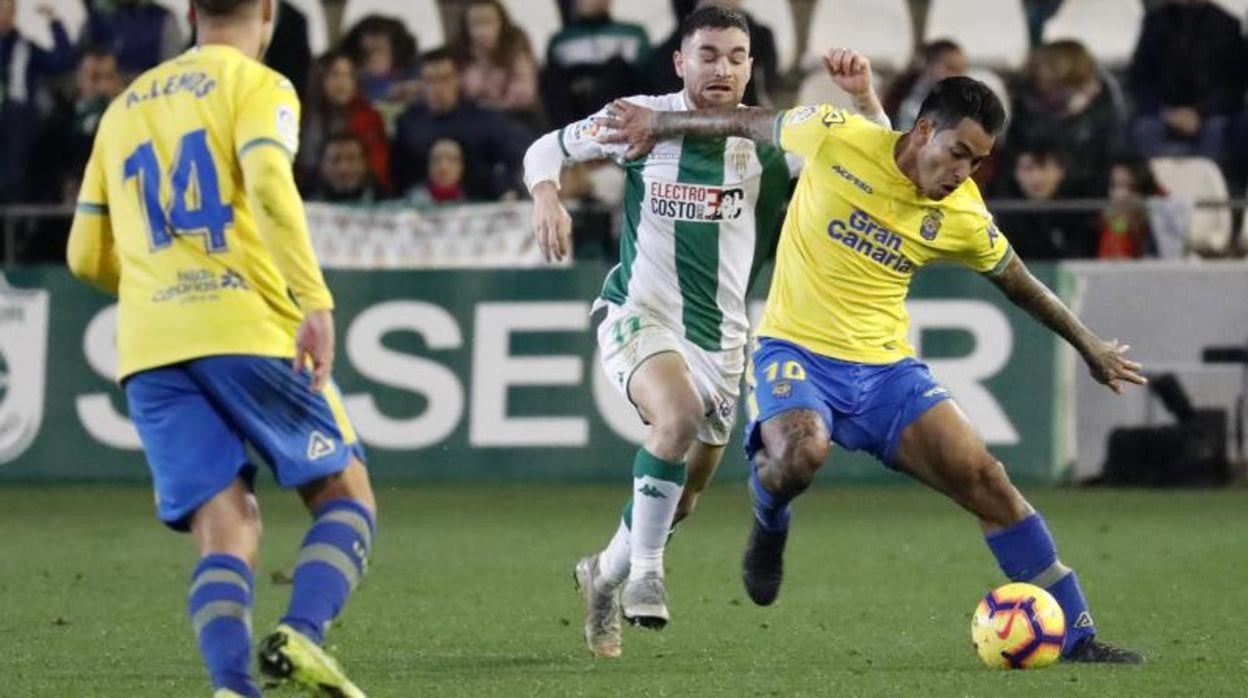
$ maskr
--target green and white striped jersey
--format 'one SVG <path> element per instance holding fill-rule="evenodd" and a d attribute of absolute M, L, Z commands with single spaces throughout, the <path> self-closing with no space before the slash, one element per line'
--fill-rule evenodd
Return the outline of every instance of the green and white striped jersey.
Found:
<path fill-rule="evenodd" d="M 786 155 L 777 148 L 742 138 L 677 137 L 657 143 L 648 156 L 635 160 L 623 160 L 624 147 L 599 143 L 596 138 L 601 130 L 595 115 L 559 130 L 559 142 L 566 159 L 577 161 L 612 158 L 626 170 L 619 264 L 608 274 L 599 300 L 641 308 L 703 349 L 715 351 L 745 346 L 749 331 L 744 294 L 774 244 L 792 178 L 801 168 L 801 159 Z M 627 100 L 658 111 L 681 111 L 689 109 L 683 91 L 661 96 L 635 96 Z"/>

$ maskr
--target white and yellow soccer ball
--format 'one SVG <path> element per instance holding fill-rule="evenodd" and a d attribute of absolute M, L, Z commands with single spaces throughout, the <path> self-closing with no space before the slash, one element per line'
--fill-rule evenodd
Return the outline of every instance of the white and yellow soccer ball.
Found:
<path fill-rule="evenodd" d="M 1059 660 L 1066 631 L 1066 619 L 1060 606 L 1053 596 L 1040 587 L 1024 583 L 1010 583 L 997 588 L 985 595 L 975 610 L 972 620 L 971 634 L 976 651 L 982 661 L 989 667 L 1007 669 L 1034 669 L 1048 666 Z"/>

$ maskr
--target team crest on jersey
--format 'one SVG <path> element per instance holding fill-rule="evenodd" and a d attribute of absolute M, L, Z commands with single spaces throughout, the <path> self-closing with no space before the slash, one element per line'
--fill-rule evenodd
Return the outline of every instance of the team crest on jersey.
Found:
<path fill-rule="evenodd" d="M 772 396 L 778 398 L 786 398 L 790 396 L 792 392 L 792 385 L 787 381 L 779 381 L 772 384 Z"/>
<path fill-rule="evenodd" d="M 728 188 L 657 181 L 651 181 L 649 187 L 650 211 L 656 216 L 672 220 L 696 222 L 718 222 L 734 220 L 742 216 L 744 209 L 744 190 L 740 188 Z"/>
<path fill-rule="evenodd" d="M 749 143 L 738 141 L 729 152 L 729 158 L 738 179 L 744 179 L 748 174 L 753 148 Z"/>
<path fill-rule="evenodd" d="M 943 212 L 935 208 L 930 208 L 922 220 L 920 228 L 920 234 L 923 239 L 929 241 L 935 240 L 938 234 L 942 224 L 944 215 Z"/>
<path fill-rule="evenodd" d="M 49 291 L 40 289 L 12 289 L 0 273 L 0 465 L 14 460 L 23 454 L 34 440 L 40 430 L 43 413 L 49 305 Z"/>
<path fill-rule="evenodd" d="M 818 108 L 814 106 L 804 106 L 791 110 L 784 121 L 787 126 L 795 126 L 808 120 L 818 113 Z"/>

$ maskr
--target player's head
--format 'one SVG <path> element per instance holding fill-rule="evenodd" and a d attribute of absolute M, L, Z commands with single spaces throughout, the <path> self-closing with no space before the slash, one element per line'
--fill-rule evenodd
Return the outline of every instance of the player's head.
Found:
<path fill-rule="evenodd" d="M 959 187 L 990 154 L 997 138 L 1005 126 L 1005 110 L 998 97 L 983 83 L 968 77 L 955 76 L 937 82 L 921 105 L 915 126 L 907 136 L 906 148 L 913 150 L 916 164 L 911 176 L 921 193 L 934 200 L 943 199 Z"/>
<path fill-rule="evenodd" d="M 960 45 L 950 39 L 939 39 L 925 45 L 922 50 L 923 77 L 930 82 L 937 82 L 951 76 L 965 75 L 967 68 L 967 61 L 966 56 Z"/>
<path fill-rule="evenodd" d="M 735 10 L 709 3 L 692 12 L 682 24 L 680 49 L 674 54 L 675 71 L 682 78 L 686 95 L 696 108 L 735 106 L 740 103 L 751 74 L 753 59 L 750 54 L 750 36 L 748 24 L 743 14 Z"/>
<path fill-rule="evenodd" d="M 321 177 L 327 187 L 337 193 L 346 193 L 361 190 L 368 182 L 368 173 L 367 157 L 364 143 L 358 135 L 350 132 L 337 132 L 328 137 L 323 146 L 321 156 Z"/>
<path fill-rule="evenodd" d="M 109 49 L 102 47 L 90 47 L 85 49 L 75 75 L 75 82 L 78 100 L 84 102 L 99 100 L 110 101 L 123 91 L 125 85 L 119 71 L 116 55 Z"/>
<path fill-rule="evenodd" d="M 262 58 L 271 41 L 276 20 L 277 0 L 193 0 L 191 7 L 191 21 L 197 27 L 200 43 L 229 43 L 245 53 L 258 59 Z"/>
<path fill-rule="evenodd" d="M 459 142 L 450 138 L 439 138 L 431 145 L 428 156 L 428 166 L 427 179 L 431 186 L 446 187 L 462 186 L 465 173 L 465 165 L 463 149 Z"/>

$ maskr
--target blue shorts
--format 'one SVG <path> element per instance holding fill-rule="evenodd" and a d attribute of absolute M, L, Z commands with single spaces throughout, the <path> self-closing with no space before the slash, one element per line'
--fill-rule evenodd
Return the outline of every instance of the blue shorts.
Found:
<path fill-rule="evenodd" d="M 889 364 L 865 364 L 843 361 L 817 354 L 791 342 L 773 338 L 761 338 L 751 358 L 747 406 L 750 418 L 745 435 L 745 449 L 750 460 L 762 447 L 761 424 L 782 412 L 801 409 L 814 411 L 820 415 L 833 442 L 848 450 L 869 452 L 890 468 L 896 468 L 894 457 L 900 437 L 905 428 L 931 407 L 950 397 L 948 391 L 936 382 L 925 364 L 911 357 Z"/>
<path fill-rule="evenodd" d="M 250 481 L 256 468 L 248 463 L 244 445 L 249 443 L 266 461 L 282 488 L 297 487 L 343 470 L 354 456 L 363 461 L 363 452 L 345 412 L 337 387 L 331 384 L 320 393 L 312 392 L 308 372 L 293 373 L 289 359 L 233 355 L 208 357 L 139 372 L 123 381 L 131 418 L 140 436 L 154 481 L 158 517 L 175 530 L 186 530 L 195 511 L 240 476 Z"/>

